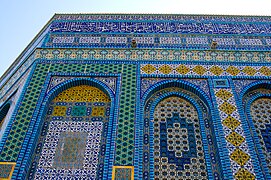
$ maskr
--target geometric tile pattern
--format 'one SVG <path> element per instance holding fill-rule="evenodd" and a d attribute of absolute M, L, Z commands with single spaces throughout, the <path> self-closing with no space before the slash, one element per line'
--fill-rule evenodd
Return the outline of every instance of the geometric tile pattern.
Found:
<path fill-rule="evenodd" d="M 205 62 L 211 61 L 222 62 L 229 62 L 227 61 L 236 62 L 271 62 L 271 58 L 269 50 L 265 52 L 257 51 L 251 51 L 249 52 L 245 51 L 241 51 L 237 53 L 234 51 L 217 51 L 215 54 L 211 51 L 207 51 L 203 52 L 199 50 L 169 50 L 153 49 L 149 50 L 145 49 L 131 49 L 119 49 L 117 54 L 114 49 L 97 49 L 93 50 L 85 49 L 80 49 L 80 51 L 77 49 L 66 49 L 36 49 L 34 54 L 18 69 L 13 76 L 9 77 L 5 86 L 0 88 L 0 99 L 4 94 L 18 79 L 27 68 L 31 65 L 33 61 L 40 58 L 48 60 L 52 59 L 61 60 L 125 60 L 130 59 L 131 61 L 138 60 L 153 60 L 157 61 L 161 60 L 178 61 L 197 61 L 201 60 Z M 267 66 L 263 66 L 263 69 L 259 69 L 261 73 L 269 76 L 271 72 Z M 168 55 L 163 55 L 164 50 Z M 1 87 L 5 81 L 1 81 Z"/>
<path fill-rule="evenodd" d="M 141 79 L 141 96 L 143 96 L 146 91 L 152 86 L 157 83 L 169 80 L 176 80 L 179 78 L 152 78 L 146 77 Z M 182 78 L 182 81 L 185 81 L 197 86 L 197 88 L 201 89 L 202 90 L 210 97 L 209 87 L 208 82 L 206 79 L 196 79 L 188 78 L 186 79 Z"/>
<path fill-rule="evenodd" d="M 207 177 L 204 154 L 199 126 L 199 122 L 197 112 L 193 105 L 187 101 L 178 97 L 169 97 L 160 102 L 156 107 L 154 113 L 154 152 L 154 179 L 177 179 L 181 177 L 183 179 L 206 179 Z"/>
<path fill-rule="evenodd" d="M 224 134 L 229 152 L 229 155 L 231 164 L 231 168 L 233 172 L 235 179 L 246 179 L 247 177 L 251 177 L 250 179 L 255 178 L 254 169 L 246 140 L 246 139 L 242 125 L 240 121 L 240 117 L 233 94 L 231 89 L 227 88 L 214 88 L 215 96 L 218 105 L 219 113 L 222 122 Z"/>
<path fill-rule="evenodd" d="M 48 86 L 47 91 L 48 92 L 53 88 L 58 85 L 65 81 L 70 80 L 77 78 L 78 80 L 78 77 L 74 77 L 60 76 L 52 76 L 50 82 Z M 99 77 L 93 76 L 95 77 L 90 77 L 92 78 L 100 81 L 106 84 L 111 90 L 115 92 L 116 90 L 116 78 L 114 77 Z M 84 78 L 90 78 L 88 77 L 79 77 L 83 79 Z"/>
<path fill-rule="evenodd" d="M 233 82 L 237 96 L 239 96 L 242 90 L 244 90 L 245 87 L 252 83 L 258 81 L 256 80 L 250 80 L 252 79 L 247 80 L 241 79 L 243 80 L 233 80 Z M 262 81 L 264 81 L 263 79 Z M 266 81 L 268 81 L 267 79 Z"/>
<path fill-rule="evenodd" d="M 233 105 L 227 102 L 225 102 L 219 106 L 219 109 L 228 115 L 232 114 L 236 109 L 237 108 Z"/>
<path fill-rule="evenodd" d="M 119 79 L 117 81 L 120 93 L 118 107 L 114 113 L 118 113 L 118 126 L 115 141 L 116 144 L 114 165 L 125 165 L 130 166 L 133 164 L 134 152 L 134 124 L 135 120 L 136 88 L 136 65 L 132 64 L 97 64 L 93 63 L 75 64 L 67 58 L 66 62 L 47 64 L 49 63 L 43 61 L 38 63 L 34 72 L 32 75 L 31 80 L 24 93 L 22 101 L 18 109 L 18 113 L 14 119 L 12 127 L 9 133 L 8 138 L 3 145 L 3 149 L 0 153 L 0 161 L 16 161 L 19 153 L 23 145 L 22 140 L 24 139 L 30 123 L 33 123 L 32 117 L 36 106 L 40 103 L 39 98 L 40 94 L 44 87 L 44 83 L 49 72 L 50 73 L 54 73 L 63 74 L 71 76 L 75 73 L 82 73 L 98 75 L 100 73 L 104 74 L 107 73 L 113 74 L 115 79 L 116 75 L 121 73 L 121 87 Z M 91 108 L 87 109 L 87 113 L 91 113 Z M 78 116 L 73 119 L 82 119 L 82 117 Z M 71 113 L 68 108 L 66 113 Z M 66 57 L 64 52 L 63 58 Z M 101 117 L 96 117 L 94 118 L 98 119 Z M 45 57 L 50 58 L 50 55 Z M 107 82 L 111 84 L 111 81 Z M 93 104 L 89 106 L 95 105 Z"/>
<path fill-rule="evenodd" d="M 41 154 L 35 176 L 35 179 L 67 178 L 68 179 L 74 177 L 74 176 L 86 179 L 86 178 L 95 179 L 97 171 L 99 160 L 99 155 L 101 139 L 103 127 L 103 122 L 79 122 L 79 123 L 60 121 L 52 121 L 49 126 L 48 132 L 42 149 Z"/>
<path fill-rule="evenodd" d="M 269 36 L 256 36 L 250 35 L 245 37 L 243 36 L 233 36 L 229 35 L 225 36 L 210 34 L 208 35 L 204 34 L 204 35 L 190 34 L 174 34 L 176 35 L 168 34 L 135 34 L 117 34 L 117 33 L 102 35 L 96 32 L 92 34 L 84 34 L 76 32 L 72 34 L 67 34 L 51 33 L 47 39 L 43 42 L 42 47 L 50 47 L 48 48 L 56 47 L 60 48 L 65 47 L 70 47 L 87 46 L 91 48 L 111 48 L 113 44 L 115 48 L 130 48 L 132 40 L 134 40 L 141 45 L 136 47 L 141 48 L 148 48 L 148 47 L 165 49 L 169 48 L 192 49 L 209 49 L 210 44 L 214 39 L 217 43 L 217 49 L 222 50 L 253 50 L 257 49 L 264 50 L 270 50 L 270 48 L 265 46 L 267 44 L 271 45 L 271 41 Z"/>
<path fill-rule="evenodd" d="M 231 153 L 230 157 L 233 161 L 237 162 L 240 166 L 244 166 L 250 158 L 250 156 L 241 150 L 237 148 Z"/>
<path fill-rule="evenodd" d="M 221 75 L 224 71 L 221 67 L 217 66 L 214 66 L 209 69 L 211 73 L 217 76 Z"/>
<path fill-rule="evenodd" d="M 235 146 L 239 146 L 238 147 L 244 142 L 245 138 L 240 135 L 239 134 L 235 132 L 231 132 L 226 138 L 226 140 Z"/>
<path fill-rule="evenodd" d="M 167 64 L 141 64 L 141 74 L 158 75 L 193 75 L 204 76 L 202 75 L 209 76 L 265 76 L 271 72 L 271 68 L 266 66 L 243 66 L 221 65 L 199 65 Z M 264 67 L 265 71 L 261 71 Z"/>
<path fill-rule="evenodd" d="M 47 49 L 46 50 L 40 49 L 35 50 L 35 57 L 36 59 L 40 58 L 48 60 L 85 60 L 126 60 L 128 59 L 132 61 L 136 60 L 140 60 L 169 61 L 197 61 L 201 60 L 205 62 L 212 60 L 218 62 L 249 62 L 247 61 L 256 62 L 271 62 L 270 52 L 263 52 L 255 51 L 249 52 L 243 51 L 236 53 L 233 51 L 217 51 L 214 53 L 211 51 L 189 50 L 179 50 L 145 49 L 118 49 L 117 52 L 115 48 L 109 49 L 80 49 L 80 51 L 77 49 L 67 49 Z"/>
<path fill-rule="evenodd" d="M 143 68 L 142 66 L 142 70 L 148 74 L 152 74 L 155 70 L 156 72 L 156 68 L 153 66 L 149 64 L 145 65 Z M 162 71 L 162 68 L 161 69 Z"/>
<path fill-rule="evenodd" d="M 227 118 L 225 118 L 222 122 L 222 124 L 233 131 L 242 123 L 240 121 L 231 116 L 227 116 Z"/>
<path fill-rule="evenodd" d="M 72 108 L 71 115 L 74 116 L 86 116 L 87 112 L 87 107 L 83 105 L 84 106 L 76 106 Z"/>
<path fill-rule="evenodd" d="M 235 174 L 234 178 L 237 180 L 255 180 L 255 176 L 253 175 L 247 170 L 243 168 L 240 168 L 236 174 Z"/>
<path fill-rule="evenodd" d="M 220 97 L 223 101 L 224 99 L 224 101 L 229 99 L 232 95 L 230 92 L 224 89 L 220 89 L 216 94 L 216 96 Z"/>
<path fill-rule="evenodd" d="M 98 88 L 90 86 L 84 85 L 80 85 L 82 86 L 76 86 L 68 89 L 60 93 L 54 100 L 56 102 L 108 102 L 110 101 L 109 97 L 100 90 Z"/>
<path fill-rule="evenodd" d="M 171 70 L 173 70 L 171 66 L 164 64 L 166 65 L 163 65 L 159 67 L 159 71 L 163 73 L 164 74 L 169 74 L 169 73 L 173 71 Z M 157 69 L 153 67 L 153 68 L 149 68 L 153 70 L 154 68 L 155 70 Z"/>
<path fill-rule="evenodd" d="M 103 167 L 105 156 L 105 147 L 107 139 L 107 134 L 110 106 L 110 99 L 106 94 L 96 87 L 85 85 L 80 85 L 69 88 L 61 92 L 53 99 L 49 105 L 48 111 L 43 123 L 40 136 L 38 141 L 28 178 L 41 179 L 62 178 L 70 179 L 76 176 L 85 179 L 99 179 L 103 177 Z"/>
<path fill-rule="evenodd" d="M 22 74 L 31 65 L 33 61 L 39 58 L 50 60 L 50 59 L 69 60 L 125 60 L 129 59 L 133 61 L 134 60 L 158 60 L 181 61 L 198 61 L 199 59 L 207 62 L 211 60 L 213 61 L 222 62 L 232 61 L 233 62 L 271 62 L 270 52 L 261 52 L 257 51 L 253 52 L 240 52 L 236 53 L 233 51 L 218 51 L 215 53 L 208 51 L 204 52 L 196 50 L 163 50 L 157 49 L 147 50 L 143 49 L 137 50 L 119 49 L 117 54 L 114 49 L 97 49 L 93 50 L 85 49 L 81 49 L 79 52 L 78 49 L 46 49 L 46 51 L 42 49 L 37 49 L 33 55 L 28 59 L 26 63 L 21 66 L 15 74 L 8 79 L 6 85 L 2 88 L 0 86 L 0 98 L 7 92 L 10 87 L 14 85 L 14 84 Z M 271 74 L 270 68 L 267 66 L 263 66 L 259 71 L 263 74 L 267 76 Z M 168 52 L 167 55 L 162 55 L 164 51 Z M 185 73 L 181 72 L 178 74 L 187 74 Z M 6 81 L 1 81 L 1 86 L 3 85 L 2 83 Z"/>
<path fill-rule="evenodd" d="M 258 136 L 263 153 L 264 154 L 268 169 L 269 169 L 269 173 L 271 174 L 271 125 L 271 118 L 270 120 L 271 114 L 271 99 L 269 98 L 261 98 L 256 100 L 251 104 L 250 109 L 250 114 L 252 118 L 255 129 Z"/>
<path fill-rule="evenodd" d="M 113 169 L 112 180 L 134 180 L 134 167 L 132 166 L 113 166 Z"/>
<path fill-rule="evenodd" d="M 51 115 L 56 116 L 65 116 L 66 114 L 67 107 L 65 106 L 55 106 L 53 110 L 53 114 Z"/>
<path fill-rule="evenodd" d="M 222 22 L 226 22 L 231 21 L 236 22 L 240 21 L 249 22 L 270 22 L 270 17 L 268 16 L 230 16 L 210 15 L 194 15 L 172 14 L 161 14 L 157 15 L 149 14 L 56 14 L 54 17 L 55 20 L 63 20 L 61 21 L 68 20 L 108 20 L 109 18 L 112 20 L 119 20 L 120 18 L 123 20 L 132 20 L 130 19 L 137 20 L 153 20 L 151 21 L 160 20 L 181 21 L 189 21 L 201 20 L 204 22 L 208 22 L 212 21 L 217 22 L 217 21 Z"/>
<path fill-rule="evenodd" d="M 29 169 L 27 161 L 31 159 L 31 170 L 27 177 L 34 177 L 39 168 L 45 168 L 40 178 L 61 177 L 69 179 L 81 178 L 90 179 L 94 177 L 101 179 L 102 166 L 104 158 L 104 145 L 108 139 L 115 144 L 109 163 L 114 163 L 118 169 L 113 170 L 118 180 L 133 178 L 133 164 L 138 171 L 143 160 L 146 166 L 148 160 L 153 160 L 153 164 L 160 167 L 159 171 L 154 168 L 144 167 L 148 172 L 160 174 L 168 179 L 174 176 L 170 165 L 168 171 L 164 171 L 166 161 L 155 162 L 145 148 L 150 141 L 150 137 L 159 132 L 159 137 L 151 138 L 157 143 L 151 155 L 169 161 L 179 171 L 185 170 L 189 164 L 195 163 L 193 158 L 197 152 L 204 152 L 199 144 L 204 143 L 205 162 L 198 162 L 206 165 L 202 169 L 208 171 L 208 176 L 216 178 L 216 173 L 222 173 L 220 168 L 225 166 L 224 162 L 216 161 L 214 154 L 225 155 L 217 152 L 214 131 L 210 127 L 219 128 L 223 124 L 223 133 L 217 136 L 223 136 L 227 146 L 232 169 L 235 179 L 255 179 L 255 175 L 264 176 L 266 167 L 257 168 L 258 162 L 266 161 L 270 170 L 270 155 L 271 149 L 270 103 L 265 99 L 258 100 L 250 107 L 253 120 L 248 117 L 250 127 L 245 129 L 246 123 L 242 125 L 232 90 L 227 88 L 233 83 L 228 79 L 227 87 L 215 86 L 215 97 L 208 95 L 211 100 L 216 99 L 216 104 L 212 104 L 207 97 L 204 102 L 197 98 L 198 122 L 192 123 L 178 113 L 173 112 L 165 114 L 169 118 L 158 123 L 151 120 L 136 122 L 141 116 L 137 106 L 140 104 L 139 93 L 155 88 L 155 83 L 163 84 L 161 77 L 165 80 L 173 80 L 172 84 L 179 81 L 186 86 L 188 82 L 194 85 L 191 89 L 208 94 L 212 77 L 219 77 L 216 82 L 223 82 L 227 76 L 233 77 L 234 81 L 245 81 L 234 87 L 237 97 L 246 86 L 255 81 L 270 82 L 271 70 L 271 54 L 270 50 L 271 44 L 270 17 L 220 16 L 145 15 L 114 15 L 58 15 L 46 31 L 37 36 L 1 79 L 0 86 L 0 104 L 4 103 L 19 88 L 16 96 L 20 97 L 16 107 L 10 109 L 8 114 L 0 118 L 0 127 L 2 119 L 11 117 L 12 122 L 5 121 L 3 126 L 7 131 L 0 133 L 4 140 L 0 144 L 0 161 L 7 164 L 0 164 L 0 178 L 10 178 L 15 160 L 20 168 L 14 171 L 15 178 L 22 178 Z M 116 95 L 116 108 L 109 113 L 110 100 L 94 88 L 87 90 L 84 86 L 63 92 L 60 98 L 50 103 L 40 124 L 36 124 L 36 117 L 40 115 L 39 108 L 42 103 L 42 97 L 60 83 L 72 78 L 91 79 L 102 82 L 113 91 L 112 96 Z M 91 153 L 98 158 L 92 160 L 91 170 L 84 172 L 86 158 L 90 159 L 88 152 L 90 143 L 101 149 L 92 148 Z M 118 125 L 114 130 L 114 138 L 107 136 L 107 130 L 116 123 L 109 123 L 108 116 L 112 113 Z M 251 157 L 257 157 L 257 152 L 252 154 L 248 148 L 254 142 L 260 142 L 255 145 L 261 157 L 253 161 L 256 166 L 252 167 Z M 134 132 L 136 126 L 152 129 L 156 131 L 141 137 L 144 132 Z M 217 112 L 219 112 L 221 122 L 213 124 L 210 112 Z M 198 171 L 186 171 L 185 176 L 196 178 Z M 217 41 L 217 50 L 210 50 L 211 41 Z M 141 88 L 140 79 L 151 78 L 143 83 L 150 83 Z M 93 130 L 89 126 L 100 123 L 101 127 Z M 203 137 L 197 136 L 198 125 L 200 125 Z M 133 38 L 137 43 L 137 48 L 130 48 Z M 202 139 L 194 149 L 194 143 L 196 138 Z M 254 137 L 246 137 L 244 131 L 248 134 L 250 129 Z M 152 100 L 162 95 L 164 91 L 159 91 Z M 187 110 L 185 115 L 190 115 L 194 113 Z M 140 152 L 140 161 L 135 152 Z M 136 144 L 134 140 L 146 143 Z M 31 150 L 32 143 L 37 146 Z M 32 67 L 36 68 L 34 72 L 30 71 Z M 219 106 L 213 111 L 213 105 Z M 169 112 L 168 108 L 159 108 Z M 186 90 L 176 92 L 181 94 Z M 178 130 L 180 134 L 170 129 Z M 254 92 L 248 94 L 252 97 Z M 210 108 L 205 105 L 207 101 Z M 92 136 L 89 142 L 90 132 Z M 190 137 L 191 143 L 187 143 Z M 46 163 L 51 164 L 47 168 Z M 137 176 L 142 172 L 136 172 Z M 44 48 L 49 46 L 54 48 Z M 36 136 L 40 132 L 40 137 Z M 181 142 L 182 146 L 177 145 Z"/>
<path fill-rule="evenodd" d="M 211 128 L 212 120 L 209 115 L 209 111 L 205 105 L 195 94 L 183 89 L 175 87 L 168 87 L 156 92 L 147 100 L 144 111 L 143 134 L 143 143 L 138 147 L 143 150 L 139 153 L 144 157 L 141 160 L 143 169 L 141 179 L 147 179 L 151 178 L 158 179 L 180 179 L 207 179 L 210 173 L 217 178 L 222 178 L 221 169 L 218 164 L 219 162 L 218 151 L 215 142 L 214 132 Z M 175 96 L 168 96 L 157 104 L 155 108 L 154 107 L 155 102 L 163 95 L 170 92 L 184 94 L 201 104 L 198 110 L 189 101 L 184 98 Z M 212 159 L 211 163 L 211 168 L 208 169 L 206 165 L 208 158 Z M 201 110 L 201 116 L 198 118 L 198 111 Z"/>
<path fill-rule="evenodd" d="M 10 180 L 12 176 L 13 170 L 14 172 L 14 168 L 16 164 L 17 163 L 12 162 L 0 162 L 0 179 L 3 180 Z"/>

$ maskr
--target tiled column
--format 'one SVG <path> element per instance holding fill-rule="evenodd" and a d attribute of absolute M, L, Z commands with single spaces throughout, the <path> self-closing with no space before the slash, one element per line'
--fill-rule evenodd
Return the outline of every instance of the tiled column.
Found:
<path fill-rule="evenodd" d="M 217 106 L 219 114 L 223 128 L 224 136 L 225 137 L 228 151 L 231 165 L 231 169 L 233 173 L 234 179 L 245 179 L 247 180 L 251 179 L 255 179 L 254 167 L 253 166 L 252 161 L 243 128 L 241 122 L 235 99 L 231 88 L 225 87 L 221 87 L 219 88 L 214 88 L 214 93 Z"/>

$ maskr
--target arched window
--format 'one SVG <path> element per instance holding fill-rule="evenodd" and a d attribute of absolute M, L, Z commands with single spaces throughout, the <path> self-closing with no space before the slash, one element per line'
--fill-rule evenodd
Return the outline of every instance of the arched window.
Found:
<path fill-rule="evenodd" d="M 10 108 L 10 103 L 6 103 L 0 110 L 0 131 L 2 129 L 2 125 L 4 122 L 6 116 Z"/>
<path fill-rule="evenodd" d="M 190 102 L 182 98 L 172 96 L 161 101 L 156 107 L 154 113 L 153 128 L 154 126 L 154 169 L 155 179 L 162 179 L 166 178 L 171 179 L 175 179 L 178 177 L 183 177 L 182 179 L 198 179 L 196 178 L 207 179 L 206 167 L 205 162 L 200 130 L 198 114 L 196 110 Z"/>
<path fill-rule="evenodd" d="M 257 158 L 255 162 L 259 163 L 259 168 L 261 172 L 265 179 L 270 179 L 271 177 L 271 119 L 271 92 L 269 84 L 261 83 L 259 84 L 255 83 L 255 85 L 247 89 L 242 99 L 245 110 L 245 114 L 248 122 L 249 128 L 250 133 L 253 141 L 253 145 L 255 146 L 254 150 L 256 151 Z"/>
<path fill-rule="evenodd" d="M 143 169 L 142 173 L 143 179 L 196 179 L 223 178 L 220 163 L 211 117 L 208 106 L 195 94 L 182 88 L 170 87 L 152 92 L 145 104 L 144 111 L 143 140 L 142 165 Z M 212 164 L 208 168 L 206 164 Z"/>
<path fill-rule="evenodd" d="M 264 155 L 267 166 L 269 170 L 270 175 L 271 173 L 271 98 L 268 98 L 264 97 L 262 98 L 256 99 L 255 101 L 251 103 L 250 110 L 251 116 L 260 144 L 262 152 Z"/>
<path fill-rule="evenodd" d="M 103 179 L 103 167 L 104 163 L 107 139 L 107 135 L 111 101 L 109 97 L 100 89 L 92 86 L 84 85 L 80 85 L 65 90 L 59 94 L 50 102 L 47 113 L 42 124 L 40 136 L 35 150 L 31 168 L 28 177 L 30 179 L 35 178 L 33 179 L 68 178 L 67 179 L 79 177 L 83 179 Z"/>

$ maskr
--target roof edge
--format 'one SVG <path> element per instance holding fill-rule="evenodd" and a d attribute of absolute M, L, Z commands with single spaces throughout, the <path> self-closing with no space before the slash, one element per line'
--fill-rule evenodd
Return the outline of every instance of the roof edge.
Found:
<path fill-rule="evenodd" d="M 200 17 L 200 16 L 204 17 L 209 16 L 218 17 L 216 16 L 229 17 L 262 17 L 266 17 L 271 18 L 271 15 L 237 15 L 219 14 L 181 14 L 161 13 L 163 14 L 155 13 L 55 13 L 54 17 L 56 16 L 63 15 L 61 16 L 70 15 L 84 15 L 88 16 L 103 15 L 139 15 L 153 15 L 151 16 L 166 15 L 183 16 L 196 16 Z"/>

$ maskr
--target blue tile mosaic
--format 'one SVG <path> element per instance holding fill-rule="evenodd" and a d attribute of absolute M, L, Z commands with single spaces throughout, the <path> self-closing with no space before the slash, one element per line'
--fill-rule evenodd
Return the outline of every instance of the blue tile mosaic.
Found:
<path fill-rule="evenodd" d="M 0 123 L 5 118 L 5 126 L 1 127 L 0 158 L 0 178 L 15 179 L 117 179 L 234 179 L 238 180 L 271 179 L 271 142 L 270 138 L 271 76 L 271 44 L 270 17 L 238 16 L 146 14 L 56 14 L 21 55 L 0 80 L 0 107 L 10 102 L 10 108 L 0 108 Z"/>

